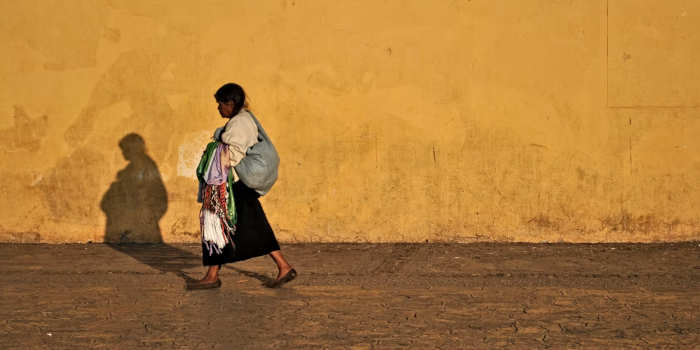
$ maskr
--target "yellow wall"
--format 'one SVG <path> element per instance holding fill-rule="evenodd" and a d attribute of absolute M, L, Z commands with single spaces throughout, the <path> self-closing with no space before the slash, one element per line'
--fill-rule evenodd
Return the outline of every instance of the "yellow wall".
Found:
<path fill-rule="evenodd" d="M 187 242 L 199 241 L 194 167 L 211 131 L 221 124 L 212 95 L 223 82 L 235 81 L 247 88 L 254 109 L 278 147 L 282 160 L 279 182 L 262 202 L 280 241 L 297 241 L 454 241 L 671 241 L 700 239 L 700 112 L 700 2 L 693 0 L 624 0 L 304 1 L 176 1 L 2 0 L 0 86 L 0 195 L 0 241 L 80 242 L 112 240 Z M 126 162 L 119 145 L 121 140 L 135 157 Z M 142 136 L 148 151 L 139 155 L 137 136 Z"/>

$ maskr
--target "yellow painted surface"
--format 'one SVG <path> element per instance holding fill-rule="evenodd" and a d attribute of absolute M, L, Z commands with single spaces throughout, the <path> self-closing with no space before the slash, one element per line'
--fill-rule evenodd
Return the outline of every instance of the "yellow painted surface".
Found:
<path fill-rule="evenodd" d="M 239 82 L 250 94 L 252 107 L 274 141 L 282 158 L 279 181 L 262 203 L 281 242 L 559 241 L 582 242 L 700 240 L 700 30 L 700 2 L 693 0 L 604 0 L 324 1 L 320 0 L 218 1 L 1 0 L 0 71 L 0 176 L 0 241 L 27 242 L 147 241 L 198 242 L 199 235 L 194 168 L 211 132 L 221 124 L 212 95 L 223 82 Z"/>

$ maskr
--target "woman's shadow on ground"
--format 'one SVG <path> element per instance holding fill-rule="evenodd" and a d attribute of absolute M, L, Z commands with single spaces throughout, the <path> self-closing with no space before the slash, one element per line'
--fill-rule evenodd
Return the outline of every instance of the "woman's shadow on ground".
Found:
<path fill-rule="evenodd" d="M 118 172 L 114 181 L 103 196 L 100 205 L 106 216 L 106 221 L 104 241 L 108 246 L 164 273 L 172 272 L 186 281 L 194 280 L 184 270 L 202 266 L 201 257 L 191 252 L 164 243 L 159 225 L 159 222 L 167 211 L 168 203 L 167 192 L 157 165 L 147 153 L 144 139 L 139 134 L 131 133 L 123 137 L 118 144 L 122 154 L 128 162 L 127 166 Z M 242 274 L 257 279 L 264 283 L 269 283 L 270 279 L 266 276 L 253 272 L 231 267 L 230 268 Z"/>

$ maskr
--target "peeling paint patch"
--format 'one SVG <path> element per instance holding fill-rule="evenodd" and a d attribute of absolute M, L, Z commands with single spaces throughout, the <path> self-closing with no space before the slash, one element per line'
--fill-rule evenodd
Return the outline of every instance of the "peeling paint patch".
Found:
<path fill-rule="evenodd" d="M 540 214 L 528 220 L 528 224 L 531 224 L 541 228 L 552 229 L 558 229 L 559 225 L 547 216 L 543 214 Z"/>
<path fill-rule="evenodd" d="M 609 216 L 601 220 L 604 229 L 616 232 L 641 233 L 647 234 L 645 233 L 672 231 L 678 226 L 682 224 L 678 219 L 667 222 L 664 221 L 651 214 L 635 216 L 626 212 L 624 212 L 618 215 Z"/>
<path fill-rule="evenodd" d="M 183 143 L 178 147 L 177 175 L 189 178 L 196 179 L 196 174 L 195 170 L 198 164 L 205 146 L 211 138 L 212 133 L 209 131 L 199 131 L 201 132 L 187 134 L 183 139 Z"/>
<path fill-rule="evenodd" d="M 31 183 L 30 186 L 35 186 L 40 183 L 43 178 L 43 175 L 39 174 Z"/>
<path fill-rule="evenodd" d="M 41 235 L 37 232 L 0 232 L 0 242 L 19 243 L 39 243 L 41 240 Z"/>
<path fill-rule="evenodd" d="M 118 43 L 121 39 L 121 31 L 117 28 L 106 27 L 103 32 L 102 37 L 109 41 L 113 43 Z"/>
<path fill-rule="evenodd" d="M 95 223 L 99 216 L 99 209 L 96 204 L 99 200 L 99 196 L 101 191 L 99 177 L 93 172 L 85 169 L 103 166 L 105 161 L 102 155 L 88 148 L 79 148 L 69 156 L 59 161 L 55 168 L 50 170 L 46 178 L 38 183 L 45 201 L 53 216 L 52 221 L 64 223 Z"/>
<path fill-rule="evenodd" d="M 0 142 L 2 142 L 4 147 L 2 149 L 9 152 L 24 151 L 34 152 L 38 151 L 47 132 L 47 128 L 48 116 L 44 115 L 40 117 L 32 118 L 29 117 L 23 107 L 19 106 L 14 106 L 14 126 L 8 129 L 0 130 Z"/>

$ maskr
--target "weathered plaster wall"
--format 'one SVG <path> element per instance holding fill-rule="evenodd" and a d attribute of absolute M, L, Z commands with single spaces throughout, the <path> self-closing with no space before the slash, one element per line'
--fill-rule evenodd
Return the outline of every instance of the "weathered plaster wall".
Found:
<path fill-rule="evenodd" d="M 210 133 L 222 123 L 211 94 L 223 83 L 236 80 L 249 91 L 254 109 L 278 147 L 282 158 L 280 181 L 263 202 L 280 241 L 587 241 L 668 241 L 700 239 L 700 30 L 700 1 L 676 0 L 362 1 L 341 2 L 292 0 L 256 1 L 182 1 L 36 0 L 32 1 L 1 1 L 0 110 L 1 241 L 81 242 L 101 240 L 195 242 L 199 239 L 194 167 Z"/>

